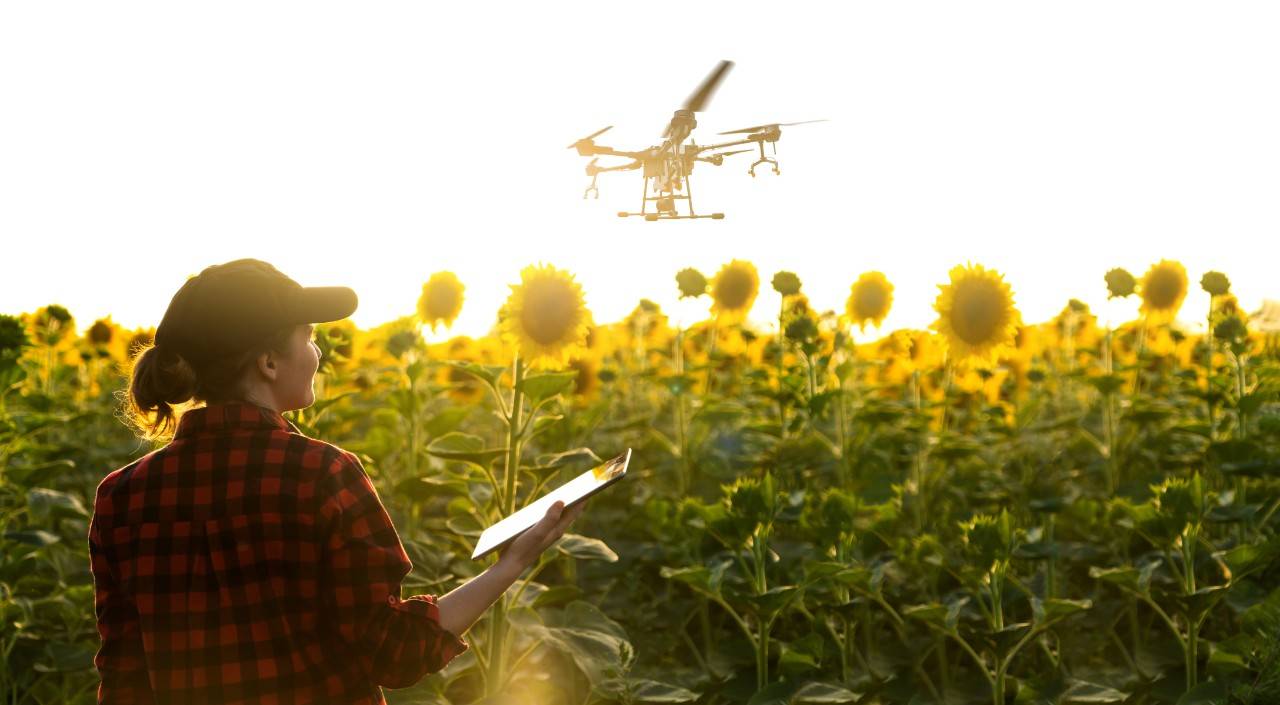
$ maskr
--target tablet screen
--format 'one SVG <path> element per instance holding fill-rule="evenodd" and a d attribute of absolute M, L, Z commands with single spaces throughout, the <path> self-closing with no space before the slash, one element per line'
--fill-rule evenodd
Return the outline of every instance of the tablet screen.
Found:
<path fill-rule="evenodd" d="M 558 500 L 562 500 L 567 508 L 624 477 L 632 450 L 627 449 L 624 453 L 578 476 L 545 494 L 526 506 L 483 531 L 472 555 L 475 560 L 501 547 L 535 524 L 544 516 L 551 505 Z"/>

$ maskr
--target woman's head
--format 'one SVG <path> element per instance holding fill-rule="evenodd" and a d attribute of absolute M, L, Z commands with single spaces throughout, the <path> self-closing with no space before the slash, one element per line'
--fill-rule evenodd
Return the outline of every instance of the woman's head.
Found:
<path fill-rule="evenodd" d="M 156 333 L 155 344 L 144 349 L 134 360 L 126 403 L 127 419 L 148 438 L 165 437 L 175 429 L 179 407 L 190 402 L 248 401 L 279 411 L 305 408 L 314 402 L 313 380 L 321 355 L 312 338 L 313 324 L 342 319 L 354 311 L 358 302 L 353 291 L 345 287 L 302 287 L 264 261 L 244 259 L 210 267 L 188 281 L 173 298 Z"/>

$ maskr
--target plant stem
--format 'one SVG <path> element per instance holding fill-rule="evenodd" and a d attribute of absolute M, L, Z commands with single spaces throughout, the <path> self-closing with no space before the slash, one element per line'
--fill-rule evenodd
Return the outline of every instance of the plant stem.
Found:
<path fill-rule="evenodd" d="M 1104 415 L 1105 437 L 1107 452 L 1105 467 L 1106 473 L 1106 492 L 1108 496 L 1113 495 L 1117 488 L 1116 437 L 1115 391 L 1108 391 L 1104 396 Z M 1103 357 L 1105 374 L 1109 379 L 1114 372 L 1113 351 L 1113 330 L 1108 328 L 1104 340 Z"/>
<path fill-rule="evenodd" d="M 777 356 L 777 386 L 780 429 L 780 435 L 785 438 L 787 425 L 786 414 L 786 405 L 783 395 L 784 375 L 785 367 L 784 363 L 785 351 L 785 329 L 784 325 L 785 311 L 785 295 L 781 299 L 778 321 L 779 326 L 777 343 L 778 347 Z"/>
<path fill-rule="evenodd" d="M 1206 323 L 1205 392 L 1210 441 L 1214 441 L 1215 417 L 1215 410 L 1212 392 L 1213 382 L 1213 359 L 1215 338 L 1213 328 L 1214 295 L 1210 292 L 1209 299 L 1209 308 Z"/>
<path fill-rule="evenodd" d="M 504 469 L 503 516 L 510 516 L 515 510 L 517 483 L 519 470 L 523 401 L 522 385 L 524 369 L 518 353 L 513 361 L 513 379 L 511 413 L 507 419 L 507 452 Z M 507 614 L 508 602 L 505 594 L 495 602 L 489 633 L 489 668 L 484 680 L 486 695 L 493 696 L 502 690 L 505 674 L 505 651 L 507 632 Z"/>

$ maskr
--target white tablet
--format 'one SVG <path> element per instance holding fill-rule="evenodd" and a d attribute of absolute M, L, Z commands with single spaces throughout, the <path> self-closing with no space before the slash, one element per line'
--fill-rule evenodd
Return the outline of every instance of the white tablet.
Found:
<path fill-rule="evenodd" d="M 595 468 L 587 471 L 543 495 L 536 500 L 484 530 L 472 554 L 472 559 L 479 559 L 509 543 L 544 517 L 549 507 L 558 500 L 563 501 L 566 510 L 619 480 L 625 475 L 632 450 L 628 448 L 625 452 Z"/>

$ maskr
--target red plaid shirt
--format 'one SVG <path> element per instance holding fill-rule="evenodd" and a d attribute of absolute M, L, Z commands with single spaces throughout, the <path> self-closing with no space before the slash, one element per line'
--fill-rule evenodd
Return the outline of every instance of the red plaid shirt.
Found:
<path fill-rule="evenodd" d="M 389 518 L 359 460 L 344 449 L 304 436 L 279 414 L 253 404 L 227 403 L 193 409 L 181 417 L 173 442 L 108 475 L 98 487 L 89 537 L 101 646 L 94 660 L 102 678 L 98 698 L 101 703 L 280 703 L 384 704 L 380 686 L 405 687 L 440 669 L 469 645 L 440 625 L 434 595 L 400 598 L 400 583 L 413 567 Z"/>

